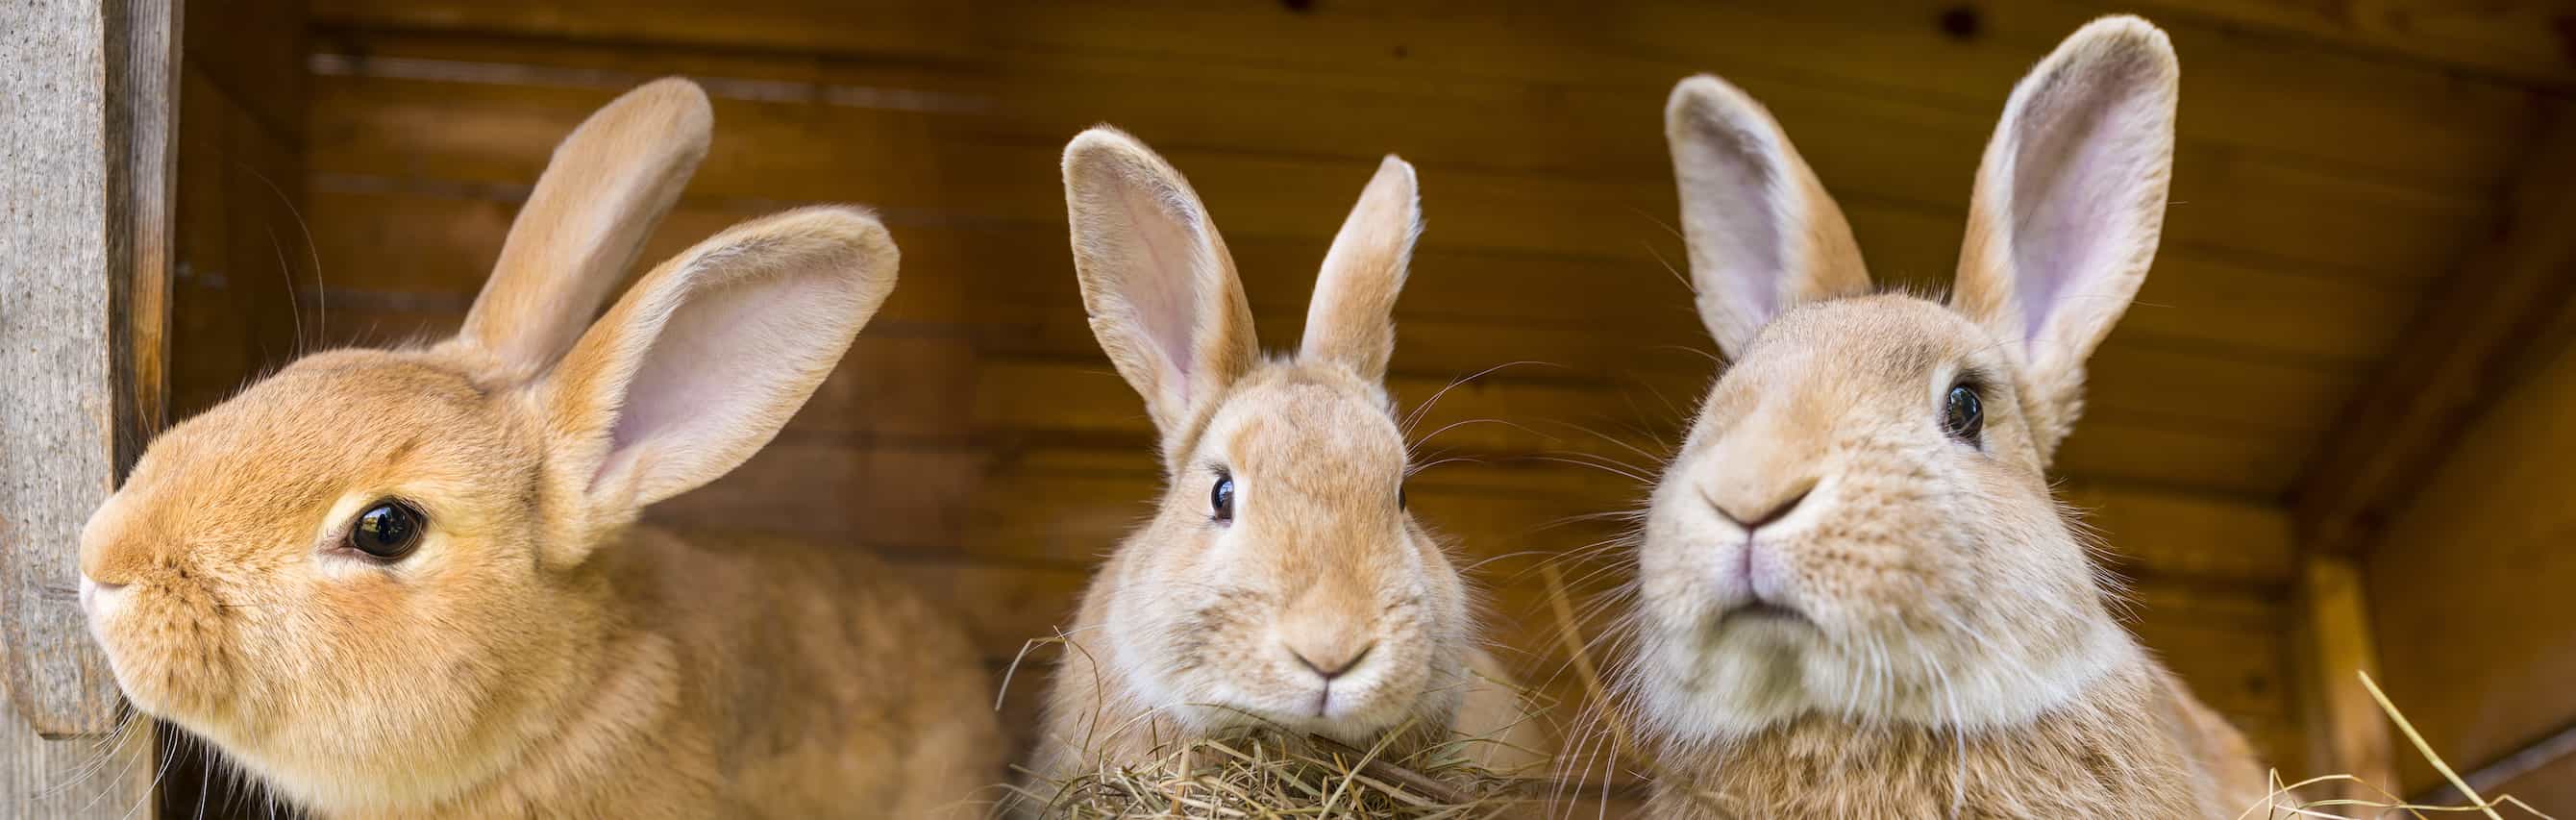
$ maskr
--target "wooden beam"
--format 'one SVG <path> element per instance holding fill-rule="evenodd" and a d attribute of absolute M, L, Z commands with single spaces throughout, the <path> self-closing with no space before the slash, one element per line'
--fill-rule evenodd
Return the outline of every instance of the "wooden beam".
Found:
<path fill-rule="evenodd" d="M 2480 413 L 2533 366 L 2534 340 L 2564 337 L 2568 305 L 2576 291 L 2576 203 L 2576 109 L 2562 104 L 2511 194 L 2501 228 L 2457 268 L 2449 282 L 2437 284 L 2380 377 L 2348 405 L 2338 428 L 2317 451 L 2293 497 L 2303 545 L 2326 554 L 2354 554 L 2368 547 L 2394 505 L 2403 500 Z"/>
<path fill-rule="evenodd" d="M 2301 795 L 2310 799 L 2326 798 L 2385 799 L 2386 792 L 2399 789 L 2393 764 L 2391 735 L 2385 717 L 2358 681 L 2357 673 L 2380 675 L 2361 573 L 2351 558 L 2313 557 L 2306 560 L 2299 586 L 2298 654 L 2300 658 L 2303 713 L 2310 741 L 2307 771 L 2285 773 L 2290 783 L 2311 776 L 2342 774 L 2354 776 L 2359 782 L 2330 785 L 2321 791 L 2335 792 Z"/>
<path fill-rule="evenodd" d="M 113 677 L 88 637 L 76 592 L 77 531 L 161 419 L 164 390 L 179 19 L 178 0 L 34 0 L 14 6 L 0 44 L 0 170 L 8 217 L 0 222 L 0 385 L 0 546 L 0 677 L 10 702 L 0 729 L 0 815 L 129 817 L 149 803 L 152 769 L 153 736 L 148 721 L 103 743 L 124 715 Z"/>
<path fill-rule="evenodd" d="M 2168 15 L 2197 17 L 2258 31 L 2274 32 L 2499 78 L 2557 88 L 2576 86 L 2576 2 L 2560 0 L 2520 3 L 2466 3 L 2455 0 L 2371 0 L 2367 2 L 2316 2 L 2312 0 L 2148 0 L 2141 9 L 2164 23 Z"/>

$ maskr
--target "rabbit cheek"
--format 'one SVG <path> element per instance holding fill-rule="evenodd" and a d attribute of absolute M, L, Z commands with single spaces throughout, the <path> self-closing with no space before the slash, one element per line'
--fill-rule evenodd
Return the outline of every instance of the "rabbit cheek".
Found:
<path fill-rule="evenodd" d="M 1654 617 L 1651 626 L 1679 637 L 1698 632 L 1750 593 L 1749 578 L 1740 572 L 1742 544 L 1717 536 L 1725 525 L 1704 505 L 1689 500 L 1688 481 L 1668 480 L 1657 488 L 1639 555 L 1640 602 Z M 1677 465 L 1674 475 L 1686 474 L 1690 465 Z"/>

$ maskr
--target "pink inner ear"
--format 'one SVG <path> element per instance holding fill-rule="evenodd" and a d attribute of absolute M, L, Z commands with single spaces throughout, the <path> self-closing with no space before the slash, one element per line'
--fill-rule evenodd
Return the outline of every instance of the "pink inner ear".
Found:
<path fill-rule="evenodd" d="M 1745 308 L 1747 319 L 1756 327 L 1782 310 L 1780 280 L 1790 275 L 1790 261 L 1783 254 L 1784 219 L 1779 203 L 1792 194 L 1776 174 L 1764 136 L 1730 122 L 1710 122 L 1706 127 L 1713 137 L 1702 154 L 1710 169 L 1723 169 L 1717 189 L 1695 197 L 1696 206 L 1710 210 L 1697 226 L 1722 233 L 1729 266 L 1741 272 L 1720 280 L 1730 299 Z"/>
<path fill-rule="evenodd" d="M 730 469 L 731 463 L 708 465 L 702 456 L 760 444 L 800 404 L 806 375 L 831 368 L 844 348 L 816 341 L 846 335 L 851 293 L 831 278 L 761 270 L 698 285 L 702 290 L 683 299 L 644 354 L 643 363 L 630 383 L 612 435 L 611 457 L 601 470 L 605 474 L 625 467 L 641 451 L 650 451 L 656 464 L 644 468 L 656 472 Z M 703 482 L 716 476 L 687 474 L 646 477 L 647 485 Z M 724 260 L 712 257 L 701 264 L 721 270 Z"/>
<path fill-rule="evenodd" d="M 2048 79 L 2050 86 L 2033 95 L 2018 127 L 2013 189 L 2015 290 L 2024 312 L 2026 340 L 2036 340 L 2069 311 L 2085 309 L 2084 300 L 2094 298 L 2117 300 L 2104 308 L 2125 308 L 2126 293 L 2105 286 L 2105 278 L 2123 273 L 2141 237 L 2138 190 L 2155 173 L 2152 135 L 2160 126 L 2149 103 L 2117 90 L 2145 84 L 2128 75 L 2139 71 L 2092 77 L 2090 87 L 2077 87 L 2065 70 Z"/>
<path fill-rule="evenodd" d="M 1153 183 L 1129 183 L 1123 186 L 1118 202 L 1131 229 L 1137 256 L 1121 291 L 1153 345 L 1160 350 L 1177 379 L 1164 388 L 1174 395 L 1187 396 L 1189 378 L 1196 368 L 1195 343 L 1200 302 L 1197 270 L 1203 257 L 1191 207 L 1174 200 L 1174 193 Z"/>

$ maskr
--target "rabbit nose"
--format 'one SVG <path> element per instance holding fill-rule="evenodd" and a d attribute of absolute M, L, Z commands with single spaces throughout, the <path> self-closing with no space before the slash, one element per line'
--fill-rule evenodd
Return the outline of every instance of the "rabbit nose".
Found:
<path fill-rule="evenodd" d="M 1355 645 L 1349 641 L 1315 641 L 1303 646 L 1293 641 L 1283 644 L 1291 655 L 1328 682 L 1334 680 L 1356 666 L 1374 648 L 1375 642 Z"/>
<path fill-rule="evenodd" d="M 79 577 L 77 599 L 85 612 L 94 612 L 100 607 L 114 602 L 116 598 L 125 588 L 126 584 L 101 582 L 84 573 Z"/>
<path fill-rule="evenodd" d="M 1816 484 L 1815 479 L 1807 479 L 1782 492 L 1761 494 L 1722 500 L 1716 496 L 1703 493 L 1713 510 L 1748 533 L 1779 520 L 1793 511 L 1810 495 Z"/>

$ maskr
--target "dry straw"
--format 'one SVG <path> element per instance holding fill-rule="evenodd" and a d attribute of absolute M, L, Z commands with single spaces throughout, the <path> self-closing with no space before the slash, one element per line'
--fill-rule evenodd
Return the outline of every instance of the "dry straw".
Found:
<path fill-rule="evenodd" d="M 1480 745 L 1503 743 L 1495 738 L 1453 737 L 1436 744 L 1406 744 L 1407 751 L 1394 751 L 1399 740 L 1423 737 L 1422 727 L 1410 722 L 1388 732 L 1371 748 L 1361 749 L 1319 736 L 1300 736 L 1278 729 L 1171 742 L 1152 759 L 1140 763 L 1110 764 L 1062 779 L 1006 786 L 1003 803 L 1044 817 L 1101 820 L 1112 818 L 1351 818 L 1355 820 L 1478 820 L 1525 815 L 1521 808 L 1537 806 L 1526 781 L 1479 766 L 1471 755 Z M 1060 636 L 1030 641 L 1011 665 L 1012 672 L 1038 645 L 1078 646 Z"/>
<path fill-rule="evenodd" d="M 2366 672 L 2357 672 L 2359 680 L 2385 714 L 2415 748 L 2467 802 L 2441 805 L 2412 803 L 2378 785 L 2348 774 L 2327 775 L 2285 784 L 2276 769 L 2271 774 L 2272 791 L 2261 805 L 2249 807 L 2239 818 L 2347 818 L 2351 820 L 2400 816 L 2427 820 L 2427 815 L 2480 815 L 2491 820 L 2504 820 L 2500 810 L 2511 809 L 2519 816 L 2555 819 L 2511 795 L 2484 798 L 2449 766 Z M 2295 795 L 2300 789 L 2331 789 L 2340 785 L 2376 793 L 2377 797 L 2302 800 Z"/>
<path fill-rule="evenodd" d="M 1511 780 L 1472 764 L 1463 752 L 1474 739 L 1443 743 L 1413 754 L 1389 757 L 1387 743 L 1363 750 L 1318 737 L 1294 738 L 1254 734 L 1176 743 L 1159 758 L 1139 765 L 1105 766 L 1056 783 L 1016 788 L 1018 798 L 1044 806 L 1043 816 L 1084 819 L 1156 817 L 1225 818 L 1363 818 L 1371 820 L 1469 820 L 1510 816 L 1533 801 L 1517 796 Z"/>

